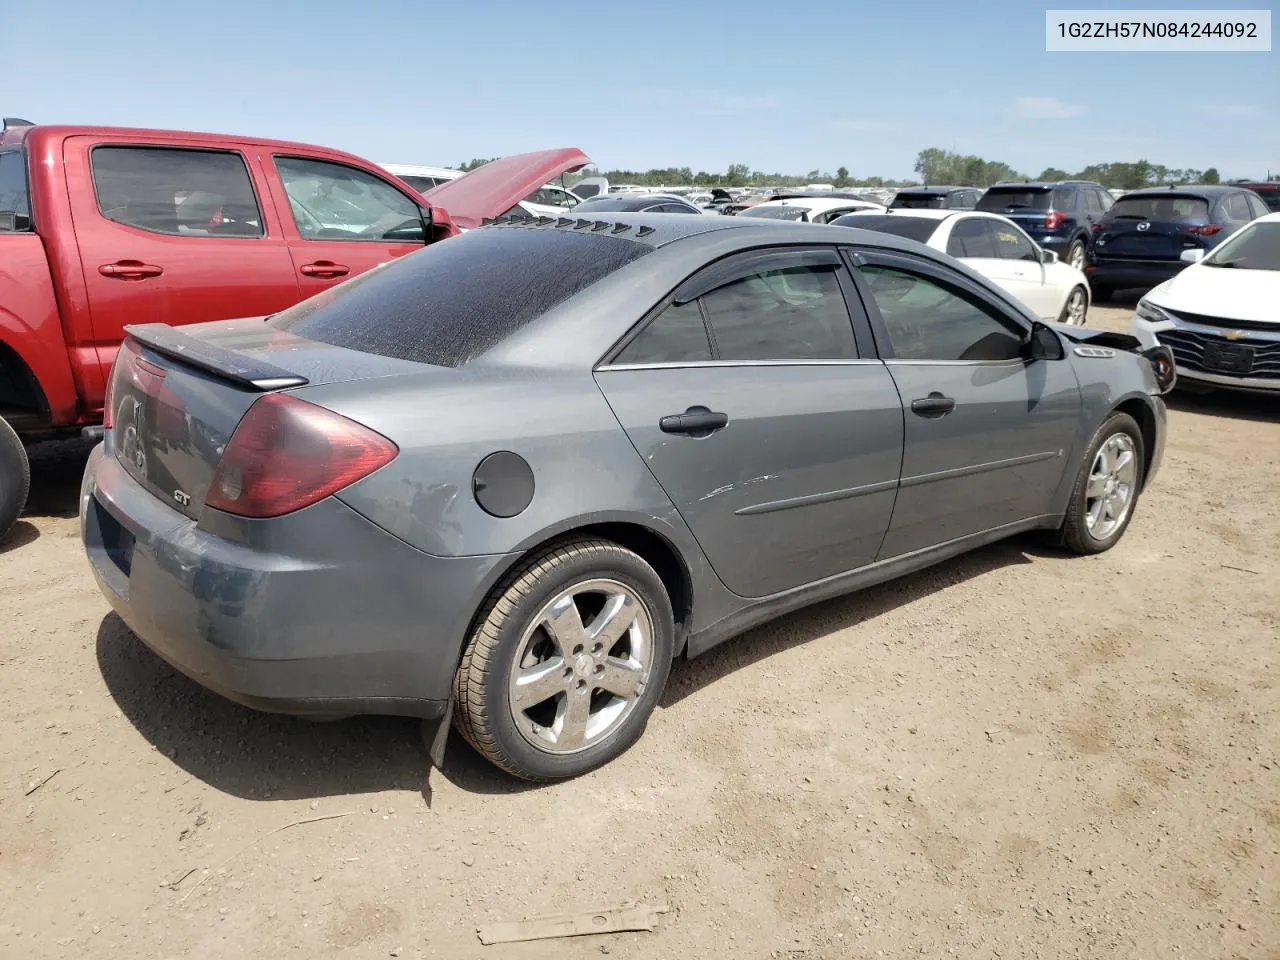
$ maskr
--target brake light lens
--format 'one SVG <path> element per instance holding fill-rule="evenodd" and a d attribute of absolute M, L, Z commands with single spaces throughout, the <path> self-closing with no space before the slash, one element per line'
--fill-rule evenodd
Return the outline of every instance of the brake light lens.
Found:
<path fill-rule="evenodd" d="M 108 374 L 105 389 L 103 413 L 103 429 L 111 429 L 113 425 L 114 403 L 115 388 L 116 380 L 125 362 L 134 355 L 129 346 L 129 342 L 127 339 L 119 348 L 112 366 Z"/>
<path fill-rule="evenodd" d="M 285 394 L 267 394 L 253 403 L 232 434 L 221 457 L 205 505 L 236 515 L 253 518 L 271 518 L 291 513 L 322 500 L 383 467 L 398 455 L 398 447 L 384 436 L 334 412 Z"/>
<path fill-rule="evenodd" d="M 1044 221 L 1044 226 L 1048 229 L 1052 230 L 1057 228 L 1065 221 L 1066 217 L 1065 212 L 1059 211 L 1051 211 L 1046 214 Z"/>
<path fill-rule="evenodd" d="M 1201 236 L 1213 236 L 1222 230 L 1222 226 L 1215 224 L 1192 226 L 1188 228 L 1188 232 L 1194 235 Z"/>

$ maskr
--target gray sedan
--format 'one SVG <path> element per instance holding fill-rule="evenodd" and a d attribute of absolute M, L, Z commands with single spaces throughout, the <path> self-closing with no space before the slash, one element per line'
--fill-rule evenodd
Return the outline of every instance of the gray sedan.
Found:
<path fill-rule="evenodd" d="M 1041 323 L 1001 290 L 942 253 L 887 234 L 739 218 L 622 215 L 599 219 L 502 220 L 367 273 L 265 320 L 131 327 L 111 378 L 106 439 L 92 454 L 82 488 L 82 537 L 100 587 L 118 614 L 150 648 L 201 684 L 251 707 L 307 715 L 386 713 L 449 719 L 490 760 L 515 776 L 542 781 L 574 776 L 616 757 L 640 736 L 677 656 L 694 656 L 754 625 L 814 602 L 881 582 L 1017 533 L 1044 531 L 1075 554 L 1104 552 L 1120 539 L 1161 460 L 1172 365 L 1164 347 L 1146 353 L 1126 336 Z"/>

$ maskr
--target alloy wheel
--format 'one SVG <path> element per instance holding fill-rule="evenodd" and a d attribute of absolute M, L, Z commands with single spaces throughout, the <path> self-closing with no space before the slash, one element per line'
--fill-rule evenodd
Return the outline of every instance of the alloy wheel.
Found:
<path fill-rule="evenodd" d="M 515 724 L 524 739 L 540 751 L 557 754 L 576 753 L 597 744 L 620 728 L 635 708 L 648 683 L 653 665 L 653 619 L 643 600 L 629 587 L 610 578 L 578 582 L 558 592 L 531 621 L 521 638 L 508 680 L 508 701 Z"/>
<path fill-rule="evenodd" d="M 1135 498 L 1137 473 L 1136 444 L 1127 433 L 1119 432 L 1109 436 L 1099 449 L 1092 464 L 1086 488 L 1085 526 L 1095 540 L 1104 541 L 1111 537 L 1123 524 L 1131 509 Z"/>

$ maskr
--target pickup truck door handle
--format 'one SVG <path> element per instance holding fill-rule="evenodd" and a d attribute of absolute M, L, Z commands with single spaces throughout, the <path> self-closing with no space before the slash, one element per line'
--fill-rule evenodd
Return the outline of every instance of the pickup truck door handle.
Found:
<path fill-rule="evenodd" d="M 911 406 L 912 412 L 923 417 L 932 419 L 944 416 L 953 411 L 956 405 L 954 398 L 947 397 L 936 391 L 931 393 L 925 398 L 917 399 L 912 401 Z"/>
<path fill-rule="evenodd" d="M 156 265 L 146 264 L 136 260 L 121 260 L 111 263 L 102 265 L 98 268 L 98 272 L 105 277 L 127 281 L 144 279 L 163 275 L 163 268 Z"/>
<path fill-rule="evenodd" d="M 327 260 L 321 260 L 303 265 L 299 268 L 300 273 L 306 276 L 324 279 L 346 276 L 350 271 L 347 266 Z"/>
<path fill-rule="evenodd" d="M 703 406 L 691 406 L 682 414 L 663 416 L 659 422 L 660 430 L 665 433 L 687 435 L 697 437 L 708 436 L 727 425 L 729 418 L 726 413 L 714 412 Z"/>

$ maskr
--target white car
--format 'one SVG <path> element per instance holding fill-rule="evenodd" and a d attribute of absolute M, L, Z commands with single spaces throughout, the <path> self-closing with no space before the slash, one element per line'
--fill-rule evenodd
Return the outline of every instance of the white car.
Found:
<path fill-rule="evenodd" d="M 1138 303 L 1131 331 L 1147 348 L 1164 343 L 1174 354 L 1179 384 L 1280 393 L 1280 212 L 1258 218 L 1237 230 L 1206 255 L 1199 249 L 1187 250 L 1182 255 L 1191 265 L 1147 293 Z"/>
<path fill-rule="evenodd" d="M 828 223 L 841 216 L 861 212 L 884 212 L 886 208 L 873 202 L 846 198 L 820 197 L 792 197 L 762 202 L 739 212 L 736 216 L 766 218 L 801 222 Z"/>
<path fill-rule="evenodd" d="M 877 230 L 911 239 L 948 254 L 997 284 L 1045 320 L 1080 325 L 1085 323 L 1091 296 L 1088 280 L 1083 272 L 1059 260 L 1057 253 L 1041 248 L 1019 227 L 1006 217 L 995 214 L 966 210 L 904 208 L 887 211 L 880 215 L 860 213 L 840 218 L 835 225 Z"/>
<path fill-rule="evenodd" d="M 572 192 L 554 184 L 546 184 L 518 203 L 517 207 L 532 216 L 563 216 L 580 202 L 581 198 Z M 385 170 L 402 180 L 419 193 L 423 193 L 441 184 L 464 176 L 464 171 L 448 168 L 419 165 L 387 163 L 379 165 Z"/>

